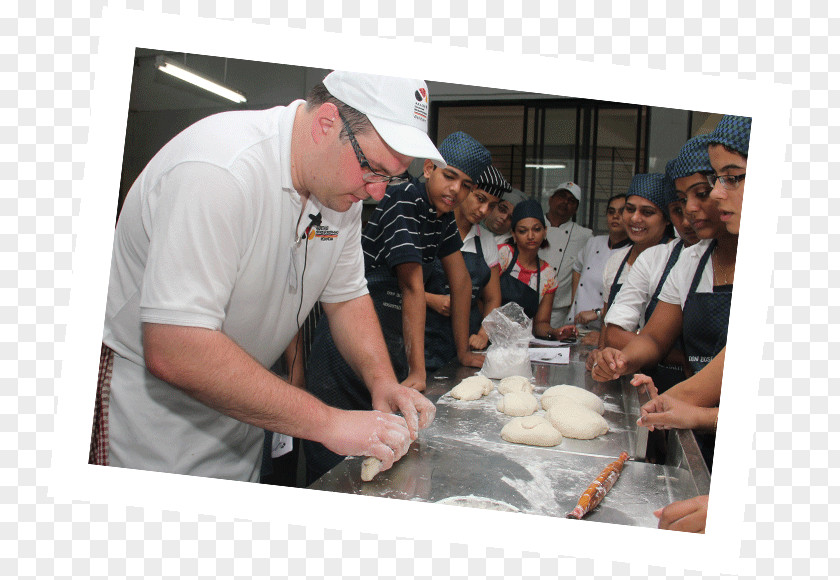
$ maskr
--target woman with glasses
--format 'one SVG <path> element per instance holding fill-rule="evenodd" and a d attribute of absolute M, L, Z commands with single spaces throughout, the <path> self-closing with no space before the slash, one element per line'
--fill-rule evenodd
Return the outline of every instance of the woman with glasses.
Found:
<path fill-rule="evenodd" d="M 683 253 L 663 287 L 658 304 L 649 322 L 636 338 L 621 350 L 607 349 L 597 355 L 592 374 L 595 380 L 604 381 L 633 372 L 660 359 L 664 353 L 681 334 L 689 366 L 694 373 L 699 372 L 720 352 L 726 343 L 731 295 L 733 286 L 738 236 L 730 231 L 730 226 L 737 231 L 739 222 L 730 216 L 739 215 L 744 179 L 749 138 L 750 120 L 742 117 L 725 116 L 712 134 L 706 137 L 711 165 L 715 172 L 708 182 L 716 186 L 701 199 L 693 200 L 690 195 L 685 208 L 701 238 L 710 237 Z M 711 465 L 711 445 L 700 443 L 707 462 Z M 717 195 L 725 196 L 729 204 L 722 206 L 716 199 L 715 190 L 722 190 Z M 723 160 L 712 158 L 712 154 L 722 152 L 726 155 Z"/>
<path fill-rule="evenodd" d="M 687 380 L 675 386 L 666 393 L 656 396 L 642 408 L 638 424 L 653 429 L 689 428 L 716 431 L 718 414 L 715 406 L 719 404 L 726 347 L 724 347 L 707 366 Z M 739 234 L 740 222 L 751 127 L 751 118 L 725 115 L 708 139 L 708 151 L 713 171 L 709 178 L 709 184 L 713 187 L 710 197 L 717 201 L 722 220 L 731 234 Z M 660 519 L 659 528 L 664 529 L 704 533 L 705 529 L 708 501 L 708 496 L 704 495 L 686 500 L 675 502 L 653 513 Z M 656 395 L 656 388 L 647 376 L 637 374 L 632 383 L 641 388 L 646 388 Z"/>
<path fill-rule="evenodd" d="M 461 252 L 472 282 L 471 303 L 469 321 L 469 345 L 471 349 L 480 350 L 487 347 L 489 339 L 481 324 L 485 316 L 502 303 L 499 281 L 499 264 L 498 251 L 494 236 L 479 225 L 494 205 L 498 204 L 500 195 L 513 189 L 497 169 L 491 165 L 478 178 L 476 186 L 453 212 L 460 237 L 463 242 Z M 427 306 L 425 340 L 426 367 L 428 372 L 436 370 L 447 363 L 457 355 L 450 319 L 450 290 L 441 260 L 436 259 L 426 286 L 426 300 Z"/>
<path fill-rule="evenodd" d="M 452 211 L 473 191 L 480 176 L 491 163 L 490 152 L 471 136 L 459 131 L 448 136 L 437 147 L 448 166 L 438 167 L 429 159 L 423 163 L 424 181 L 411 179 L 389 187 L 371 216 L 362 234 L 362 246 L 368 290 L 376 310 L 397 379 L 404 385 L 420 391 L 425 390 L 426 372 L 424 340 L 426 320 L 425 284 L 435 258 L 440 259 L 451 290 L 450 323 L 459 362 L 464 366 L 481 367 L 484 357 L 469 350 L 470 277 L 460 250 L 462 243 Z M 306 375 L 307 389 L 328 404 L 344 409 L 371 409 L 371 396 L 356 372 L 342 358 L 334 345 L 327 320 L 321 320 L 316 330 Z M 310 484 L 344 458 L 313 442 L 306 441 L 304 447 L 307 463 L 307 479 Z M 362 165 L 362 153 L 357 150 Z"/>

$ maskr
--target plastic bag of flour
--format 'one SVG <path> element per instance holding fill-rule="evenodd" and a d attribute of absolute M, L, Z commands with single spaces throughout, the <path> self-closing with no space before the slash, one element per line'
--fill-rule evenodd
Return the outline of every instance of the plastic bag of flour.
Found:
<path fill-rule="evenodd" d="M 521 376 L 532 378 L 531 366 L 529 352 L 529 344 L 532 333 L 532 321 L 525 313 L 519 304 L 511 302 L 492 311 L 482 322 L 482 326 L 488 334 L 491 344 L 486 353 L 485 360 L 480 373 L 492 379 L 499 379 L 511 376 Z"/>

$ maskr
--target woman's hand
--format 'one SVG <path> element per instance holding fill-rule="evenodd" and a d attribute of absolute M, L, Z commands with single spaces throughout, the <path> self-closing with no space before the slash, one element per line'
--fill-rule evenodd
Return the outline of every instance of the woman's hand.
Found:
<path fill-rule="evenodd" d="M 591 331 L 584 336 L 580 341 L 581 345 L 592 346 L 597 346 L 599 342 L 600 336 L 600 331 Z"/>
<path fill-rule="evenodd" d="M 560 341 L 565 339 L 572 338 L 577 336 L 577 329 L 575 325 L 565 325 L 560 328 L 552 328 L 548 330 L 547 336 L 551 339 Z"/>
<path fill-rule="evenodd" d="M 717 414 L 717 408 L 698 407 L 672 397 L 667 392 L 656 397 L 641 407 L 640 416 L 636 424 L 646 427 L 651 431 L 655 429 L 695 429 L 714 430 Z"/>
<path fill-rule="evenodd" d="M 595 360 L 592 369 L 592 378 L 598 382 L 605 382 L 617 379 L 627 371 L 627 363 L 623 353 L 617 349 L 608 347 L 595 352 Z"/>
<path fill-rule="evenodd" d="M 708 503 L 708 494 L 672 503 L 664 508 L 655 511 L 654 515 L 659 518 L 659 529 L 663 529 L 696 533 L 705 533 Z"/>
<path fill-rule="evenodd" d="M 575 324 L 586 324 L 595 320 L 598 318 L 598 313 L 593 310 L 587 310 L 580 312 L 576 315 L 574 320 Z"/>

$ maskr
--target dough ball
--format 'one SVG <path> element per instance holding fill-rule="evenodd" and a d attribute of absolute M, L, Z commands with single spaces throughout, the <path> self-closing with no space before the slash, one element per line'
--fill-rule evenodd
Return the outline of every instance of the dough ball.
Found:
<path fill-rule="evenodd" d="M 371 481 L 376 474 L 380 473 L 382 462 L 378 459 L 374 457 L 368 457 L 363 461 L 361 471 L 361 477 L 362 481 L 367 482 Z"/>
<path fill-rule="evenodd" d="M 542 408 L 549 411 L 554 405 L 553 398 L 559 396 L 565 397 L 594 411 L 600 415 L 604 414 L 605 408 L 602 400 L 596 395 L 585 389 L 570 385 L 564 384 L 551 387 L 544 392 L 541 399 Z"/>
<path fill-rule="evenodd" d="M 599 414 L 585 406 L 569 402 L 565 398 L 547 411 L 546 417 L 555 428 L 565 437 L 577 439 L 592 439 L 608 432 L 609 428 L 605 419 Z"/>
<path fill-rule="evenodd" d="M 509 422 L 502 428 L 501 437 L 505 440 L 514 443 L 518 443 L 530 445 L 548 447 L 555 446 L 561 443 L 563 438 L 562 434 L 556 429 L 551 424 L 548 420 L 538 414 L 525 417 L 519 417 L 515 418 Z"/>
<path fill-rule="evenodd" d="M 493 388 L 493 384 L 491 380 L 483 376 L 475 375 L 462 380 L 450 393 L 452 397 L 462 400 L 476 400 L 485 395 L 489 394 Z"/>
<path fill-rule="evenodd" d="M 497 390 L 503 395 L 513 392 L 522 392 L 533 393 L 534 387 L 528 378 L 521 376 L 512 376 L 501 379 Z"/>
<path fill-rule="evenodd" d="M 497 404 L 497 409 L 507 415 L 519 417 L 531 415 L 539 408 L 539 403 L 535 396 L 529 393 L 517 392 L 513 392 L 505 395 L 501 398 Z"/>

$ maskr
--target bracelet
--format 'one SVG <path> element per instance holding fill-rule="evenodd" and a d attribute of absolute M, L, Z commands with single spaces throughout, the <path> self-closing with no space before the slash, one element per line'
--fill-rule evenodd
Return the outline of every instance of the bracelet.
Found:
<path fill-rule="evenodd" d="M 718 416 L 717 413 L 714 422 L 713 430 L 716 432 L 718 423 Z"/>

